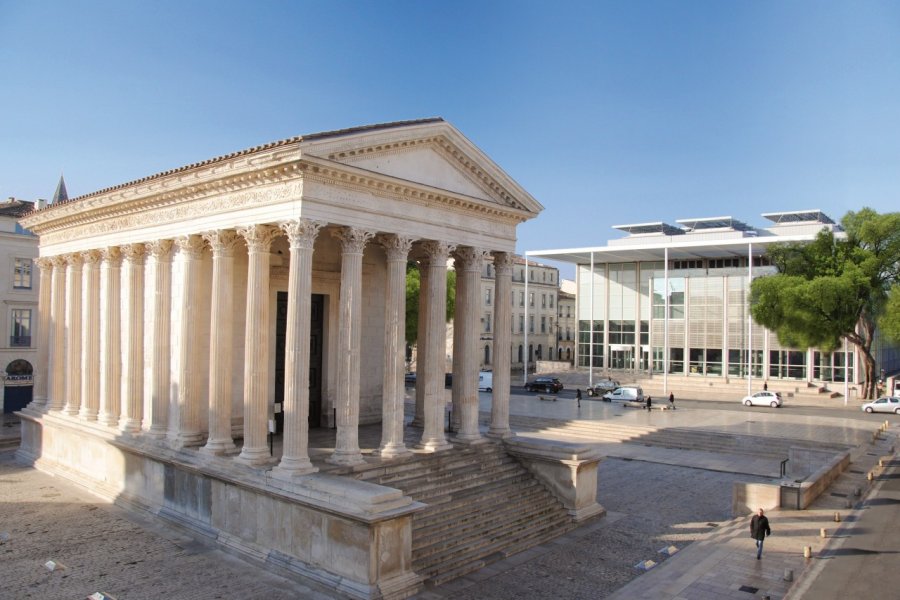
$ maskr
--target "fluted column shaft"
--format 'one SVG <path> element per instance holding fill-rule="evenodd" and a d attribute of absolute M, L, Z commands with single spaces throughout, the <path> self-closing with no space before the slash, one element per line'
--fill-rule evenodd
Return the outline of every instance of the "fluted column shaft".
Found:
<path fill-rule="evenodd" d="M 374 234 L 357 228 L 346 227 L 332 232 L 340 240 L 342 249 L 338 344 L 338 368 L 336 405 L 337 425 L 335 451 L 328 460 L 336 464 L 354 464 L 363 462 L 358 442 L 360 367 L 362 267 L 364 247 Z"/>
<path fill-rule="evenodd" d="M 65 403 L 65 370 L 66 364 L 65 341 L 65 283 L 66 259 L 61 256 L 56 256 L 51 259 L 53 264 L 49 340 L 49 394 L 47 406 L 47 410 L 61 410 Z"/>
<path fill-rule="evenodd" d="M 270 318 L 269 302 L 270 262 L 270 245 L 278 234 L 278 229 L 265 225 L 256 225 L 238 230 L 240 234 L 246 240 L 248 251 L 248 265 L 244 371 L 244 438 L 239 460 L 252 465 L 263 464 L 269 460 L 269 451 L 266 441 L 269 395 L 269 340 Z"/>
<path fill-rule="evenodd" d="M 90 421 L 97 421 L 99 408 L 100 364 L 100 268 L 101 252 L 94 250 L 83 252 L 82 285 L 82 304 L 81 331 L 82 335 L 80 363 L 81 379 L 81 399 L 80 418 Z"/>
<path fill-rule="evenodd" d="M 416 360 L 416 378 L 414 415 L 411 425 L 418 427 L 424 427 L 425 417 L 425 392 L 428 340 L 427 313 L 427 301 L 429 281 L 428 257 L 423 257 L 418 260 L 419 276 L 419 289 L 417 321 Z"/>
<path fill-rule="evenodd" d="M 388 235 L 379 237 L 379 243 L 385 248 L 387 263 L 387 283 L 386 288 L 383 391 L 381 457 L 400 456 L 409 452 L 405 445 L 403 438 L 405 385 L 404 380 L 405 352 L 405 336 L 406 268 L 407 258 L 412 245 L 411 239 L 395 235 Z"/>
<path fill-rule="evenodd" d="M 43 257 L 35 261 L 39 269 L 38 324 L 36 344 L 36 363 L 34 371 L 33 406 L 40 410 L 44 410 L 48 404 L 49 358 L 49 351 L 51 324 L 52 288 L 52 274 L 53 264 L 49 258 Z"/>
<path fill-rule="evenodd" d="M 196 358 L 200 348 L 200 341 L 197 334 L 198 312 L 202 290 L 199 284 L 200 270 L 203 242 L 199 235 L 190 235 L 176 239 L 175 244 L 178 250 L 179 272 L 178 286 L 180 290 L 177 313 L 178 321 L 174 326 L 178 332 L 176 343 L 173 353 L 177 361 L 174 376 L 170 418 L 174 426 L 169 429 L 168 434 L 171 445 L 177 448 L 199 445 L 202 441 L 201 420 L 202 403 L 201 392 L 201 378 L 195 375 Z"/>
<path fill-rule="evenodd" d="M 454 246 L 438 241 L 427 241 L 422 246 L 428 255 L 429 282 L 427 288 L 426 310 L 427 316 L 427 346 L 424 411 L 425 420 L 421 447 L 428 451 L 439 451 L 452 447 L 445 437 L 443 422 L 445 401 L 444 386 L 444 366 L 446 347 L 446 293 L 447 259 Z"/>
<path fill-rule="evenodd" d="M 147 332 L 147 350 L 151 356 L 145 400 L 149 400 L 145 410 L 143 427 L 150 435 L 159 438 L 167 435 L 169 422 L 169 407 L 171 395 L 171 320 L 172 290 L 172 240 L 157 240 L 146 245 L 150 256 L 148 275 L 153 287 L 151 298 L 151 305 L 147 309 L 152 318 L 153 328 Z"/>
<path fill-rule="evenodd" d="M 512 435 L 509 423 L 510 370 L 511 318 L 510 298 L 513 257 L 510 253 L 494 252 L 495 278 L 495 291 L 494 314 L 495 327 L 494 336 L 494 362 L 491 423 L 488 434 L 493 437 L 507 437 Z"/>
<path fill-rule="evenodd" d="M 98 421 L 106 426 L 117 426 L 119 418 L 121 383 L 121 342 L 120 319 L 121 255 L 119 247 L 110 247 L 101 251 L 102 261 L 100 269 L 102 313 L 100 323 L 100 403 Z"/>
<path fill-rule="evenodd" d="M 281 227 L 287 235 L 290 246 L 290 257 L 288 291 L 288 303 L 285 348 L 284 417 L 283 451 L 281 461 L 273 472 L 278 476 L 290 476 L 306 474 L 317 470 L 310 461 L 308 452 L 309 404 L 309 378 L 311 315 L 312 270 L 314 243 L 323 224 L 302 219 L 283 223 Z"/>
<path fill-rule="evenodd" d="M 459 357 L 459 367 L 454 370 L 453 379 L 454 385 L 459 378 L 459 396 L 457 405 L 460 416 L 460 424 L 457 439 L 467 442 L 473 442 L 481 440 L 478 424 L 478 410 L 479 406 L 478 387 L 479 366 L 477 352 L 479 336 L 478 326 L 480 322 L 479 305 L 481 285 L 481 270 L 483 262 L 483 252 L 476 248 L 466 247 L 456 250 L 457 294 L 457 307 L 462 300 L 463 307 L 456 313 L 454 332 L 454 358 Z"/>
<path fill-rule="evenodd" d="M 452 365 L 452 374 L 450 424 L 450 432 L 459 432 L 461 424 L 461 409 L 464 381 L 462 376 L 463 368 L 463 349 L 467 343 L 465 327 L 463 322 L 469 311 L 466 304 L 467 300 L 466 289 L 468 282 L 462 274 L 465 249 L 458 249 L 454 254 L 454 269 L 456 273 L 456 283 L 453 320 Z M 459 253 L 464 252 L 462 257 Z"/>
<path fill-rule="evenodd" d="M 145 248 L 144 244 L 131 244 L 121 247 L 124 258 L 124 286 L 122 293 L 123 347 L 121 393 L 122 409 L 120 427 L 124 432 L 140 432 L 143 414 L 143 381 L 144 285 L 144 266 Z"/>
<path fill-rule="evenodd" d="M 70 415 L 77 415 L 80 409 L 81 399 L 81 380 L 82 376 L 81 365 L 82 354 L 81 321 L 82 268 L 83 260 L 80 254 L 72 254 L 67 257 L 66 280 L 66 305 L 65 309 L 66 331 L 66 373 L 65 396 L 66 402 L 64 413 Z"/>
<path fill-rule="evenodd" d="M 236 450 L 232 436 L 231 419 L 232 410 L 233 320 L 234 251 L 241 238 L 232 230 L 221 230 L 208 233 L 203 236 L 212 249 L 213 259 L 210 341 L 209 390 L 209 433 L 207 442 L 201 451 L 213 454 L 223 454 Z"/>

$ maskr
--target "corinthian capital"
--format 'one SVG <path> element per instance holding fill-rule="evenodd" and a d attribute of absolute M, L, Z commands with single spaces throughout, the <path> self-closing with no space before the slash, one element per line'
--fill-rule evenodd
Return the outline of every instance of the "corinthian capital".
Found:
<path fill-rule="evenodd" d="M 460 246 L 453 253 L 455 264 L 456 271 L 480 271 L 483 263 L 484 252 L 480 249 L 467 246 Z"/>
<path fill-rule="evenodd" d="M 122 254 L 126 262 L 133 264 L 138 264 L 142 263 L 145 255 L 145 244 L 141 243 L 137 244 L 128 244 L 121 247 Z"/>
<path fill-rule="evenodd" d="M 249 253 L 257 253 L 268 252 L 272 242 L 279 236 L 279 229 L 273 226 L 260 224 L 239 228 L 238 233 L 245 239 Z"/>
<path fill-rule="evenodd" d="M 102 257 L 100 251 L 96 250 L 88 250 L 81 253 L 84 264 L 89 265 L 98 265 Z"/>
<path fill-rule="evenodd" d="M 413 244 L 414 239 L 394 234 L 382 234 L 377 236 L 376 242 L 384 248 L 389 262 L 406 261 Z"/>
<path fill-rule="evenodd" d="M 375 236 L 374 232 L 369 231 L 354 227 L 342 227 L 333 231 L 332 235 L 341 242 L 342 252 L 345 254 L 362 254 L 366 244 Z"/>
<path fill-rule="evenodd" d="M 420 243 L 420 248 L 426 253 L 428 261 L 431 265 L 440 264 L 446 264 L 450 254 L 456 247 L 455 245 L 441 241 L 428 240 Z"/>
<path fill-rule="evenodd" d="M 493 252 L 494 262 L 494 266 L 498 275 L 511 275 L 511 270 L 514 263 L 514 255 L 507 252 Z"/>
<path fill-rule="evenodd" d="M 100 251 L 104 265 L 105 264 L 112 267 L 117 267 L 121 265 L 121 252 L 120 248 L 116 246 L 100 249 Z"/>
<path fill-rule="evenodd" d="M 326 224 L 324 222 L 305 219 L 297 219 L 279 223 L 280 227 L 287 236 L 292 249 L 299 249 L 312 250 L 316 239 L 320 231 Z"/>
<path fill-rule="evenodd" d="M 150 241 L 146 244 L 147 250 L 152 257 L 158 262 L 168 261 L 171 260 L 171 255 L 173 247 L 173 241 L 168 239 Z"/>
<path fill-rule="evenodd" d="M 232 256 L 235 248 L 241 239 L 234 230 L 226 229 L 228 230 L 219 230 L 207 232 L 202 234 L 202 238 L 208 243 L 212 250 L 214 256 Z"/>
<path fill-rule="evenodd" d="M 194 259 L 199 259 L 204 245 L 202 238 L 198 235 L 190 235 L 186 236 L 182 236 L 175 239 L 175 243 L 180 253 Z"/>

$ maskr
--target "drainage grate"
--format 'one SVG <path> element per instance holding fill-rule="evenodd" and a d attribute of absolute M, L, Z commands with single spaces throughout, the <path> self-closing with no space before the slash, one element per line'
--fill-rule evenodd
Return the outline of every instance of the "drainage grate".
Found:
<path fill-rule="evenodd" d="M 833 492 L 829 495 L 837 497 L 846 498 L 848 495 L 844 493 Z"/>
<path fill-rule="evenodd" d="M 759 591 L 759 588 L 744 585 L 739 588 L 739 591 L 755 594 Z"/>

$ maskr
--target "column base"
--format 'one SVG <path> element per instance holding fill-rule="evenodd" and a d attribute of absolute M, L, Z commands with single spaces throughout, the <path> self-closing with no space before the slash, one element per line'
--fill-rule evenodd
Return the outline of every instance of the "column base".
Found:
<path fill-rule="evenodd" d="M 326 459 L 326 462 L 337 465 L 345 466 L 349 466 L 366 463 L 360 451 L 351 452 L 345 451 L 335 451 L 331 456 Z"/>
<path fill-rule="evenodd" d="M 78 415 L 79 418 L 86 421 L 98 421 L 98 416 L 96 412 L 82 408 Z"/>
<path fill-rule="evenodd" d="M 240 454 L 234 459 L 237 462 L 250 466 L 262 466 L 273 463 L 277 460 L 269 454 L 269 447 L 251 448 L 244 446 L 241 450 Z"/>
<path fill-rule="evenodd" d="M 101 414 L 98 418 L 98 422 L 102 425 L 109 427 L 118 427 L 119 419 L 118 415 L 108 414 Z"/>
<path fill-rule="evenodd" d="M 128 433 L 139 433 L 141 430 L 141 421 L 134 419 L 124 419 L 120 424 L 120 431 Z"/>
<path fill-rule="evenodd" d="M 492 438 L 505 439 L 511 437 L 515 435 L 510 428 L 502 429 L 496 429 L 492 428 L 488 431 L 487 435 Z"/>
<path fill-rule="evenodd" d="M 420 443 L 418 447 L 427 452 L 435 452 L 452 449 L 452 444 L 442 437 L 439 438 L 423 439 Z"/>
<path fill-rule="evenodd" d="M 62 414 L 70 416 L 76 416 L 80 413 L 80 409 L 76 407 L 72 407 L 67 405 L 62 411 Z"/>
<path fill-rule="evenodd" d="M 283 458 L 281 462 L 271 470 L 271 477 L 284 481 L 291 481 L 297 477 L 312 474 L 319 470 L 308 460 L 291 460 L 285 461 Z"/>
<path fill-rule="evenodd" d="M 394 458 L 411 454 L 411 451 L 406 447 L 404 443 L 392 443 L 388 444 L 383 444 L 379 449 L 379 455 L 383 458 Z"/>
<path fill-rule="evenodd" d="M 236 446 L 233 442 L 233 440 L 228 440 L 226 441 L 209 441 L 203 446 L 199 448 L 200 452 L 205 454 L 221 456 L 231 454 L 236 454 L 238 450 Z"/>
<path fill-rule="evenodd" d="M 466 444 L 471 445 L 476 444 L 487 443 L 487 441 L 484 437 L 479 434 L 458 434 L 455 438 L 456 441 Z"/>
<path fill-rule="evenodd" d="M 193 433 L 179 432 L 168 439 L 168 445 L 175 450 L 199 446 L 203 443 L 203 436 L 199 433 Z"/>

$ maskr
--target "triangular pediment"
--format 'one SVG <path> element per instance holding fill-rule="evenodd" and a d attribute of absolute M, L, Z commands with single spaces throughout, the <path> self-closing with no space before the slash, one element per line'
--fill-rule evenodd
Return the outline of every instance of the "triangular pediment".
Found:
<path fill-rule="evenodd" d="M 543 207 L 483 153 L 448 123 L 441 121 L 355 132 L 339 132 L 335 135 L 303 140 L 303 155 L 317 157 L 367 171 L 391 177 L 510 208 L 537 214 Z"/>

